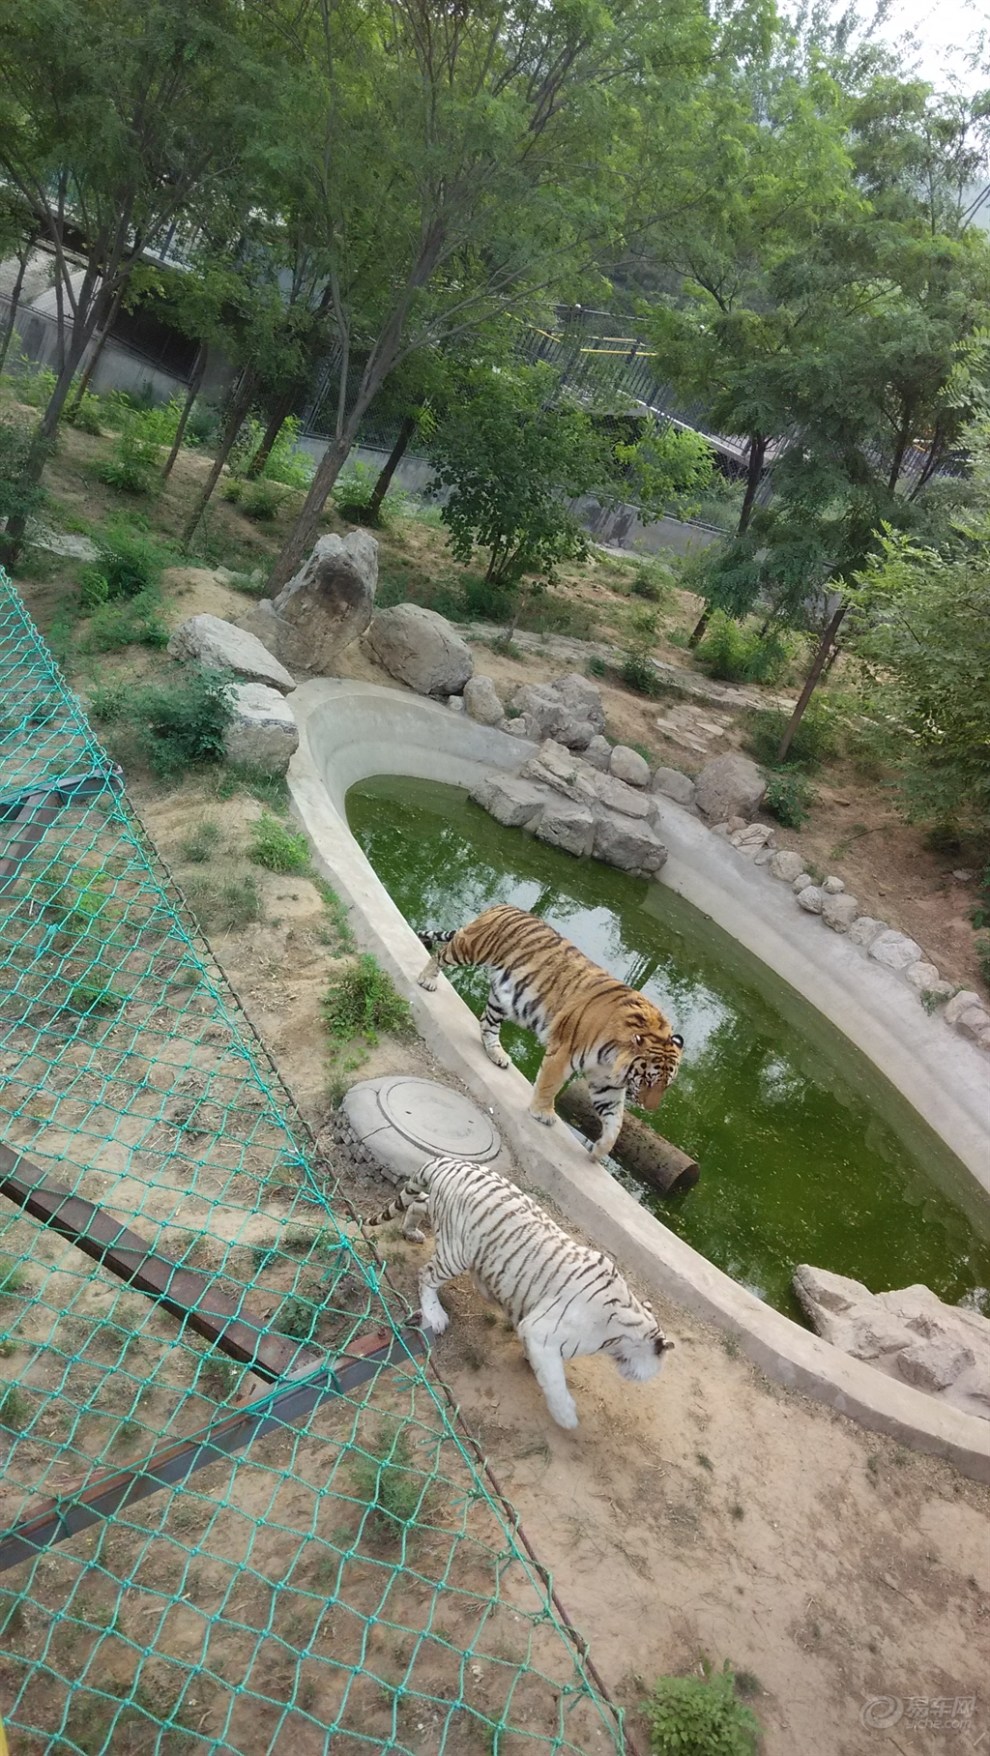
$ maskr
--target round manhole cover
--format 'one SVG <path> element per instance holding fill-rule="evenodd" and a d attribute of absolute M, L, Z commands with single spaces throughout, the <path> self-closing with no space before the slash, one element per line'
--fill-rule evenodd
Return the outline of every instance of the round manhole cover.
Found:
<path fill-rule="evenodd" d="M 430 1081 L 414 1078 L 398 1078 L 383 1084 L 377 1096 L 384 1119 L 412 1144 L 432 1154 L 443 1154 L 468 1160 L 482 1161 L 493 1158 L 500 1149 L 500 1137 L 490 1118 L 460 1093 Z"/>

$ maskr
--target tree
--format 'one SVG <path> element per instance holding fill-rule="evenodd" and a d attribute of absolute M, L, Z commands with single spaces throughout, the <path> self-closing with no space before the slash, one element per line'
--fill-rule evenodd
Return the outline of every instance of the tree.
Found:
<path fill-rule="evenodd" d="M 847 590 L 855 630 L 850 645 L 866 667 L 865 706 L 895 752 L 902 795 L 908 816 L 976 834 L 990 850 L 990 420 L 984 415 L 964 437 L 973 462 L 973 505 L 956 516 L 950 538 L 938 549 L 923 547 L 904 533 L 883 532 L 878 550 L 858 582 Z"/>
<path fill-rule="evenodd" d="M 105 338 L 135 266 L 146 250 L 162 249 L 179 222 L 191 222 L 200 199 L 216 206 L 219 191 L 235 177 L 244 142 L 256 128 L 255 108 L 263 94 L 262 71 L 245 51 L 244 10 L 237 0 L 218 0 L 208 9 L 194 0 L 27 0 L 4 10 L 0 29 L 0 171 L 30 209 L 44 247 L 51 251 L 59 313 L 72 318 L 52 395 L 42 414 L 26 464 L 27 478 L 39 480 L 74 378 Z M 16 553 L 24 522 L 13 518 L 7 530 L 7 554 Z"/>
<path fill-rule="evenodd" d="M 657 9 L 642 0 L 614 0 L 613 6 L 479 8 L 426 0 L 310 0 L 293 23 L 283 20 L 301 61 L 283 82 L 283 157 L 293 155 L 294 202 L 325 255 L 332 302 L 332 336 L 341 358 L 335 428 L 304 505 L 268 583 L 272 594 L 291 576 L 314 541 L 323 507 L 369 407 L 396 366 L 416 352 L 466 335 L 501 309 L 521 310 L 593 257 L 624 218 L 629 184 L 639 179 L 646 139 L 675 138 L 675 99 L 685 93 L 711 35 L 701 9 L 690 0 Z"/>

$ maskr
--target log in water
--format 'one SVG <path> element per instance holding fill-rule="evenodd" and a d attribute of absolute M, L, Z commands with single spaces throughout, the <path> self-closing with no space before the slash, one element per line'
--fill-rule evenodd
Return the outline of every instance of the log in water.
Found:
<path fill-rule="evenodd" d="M 695 1160 L 631 1115 L 627 1109 L 618 1139 L 611 1155 L 623 1167 L 666 1197 L 693 1187 L 699 1180 L 700 1168 Z M 577 1127 L 591 1140 L 597 1139 L 601 1131 L 600 1121 L 593 1107 L 587 1085 L 576 1080 L 557 1099 L 557 1108 L 562 1116 Z"/>

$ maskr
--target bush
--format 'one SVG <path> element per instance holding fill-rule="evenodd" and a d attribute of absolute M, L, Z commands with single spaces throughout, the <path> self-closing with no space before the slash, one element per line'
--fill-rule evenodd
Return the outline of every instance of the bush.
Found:
<path fill-rule="evenodd" d="M 839 721 L 836 712 L 820 701 L 810 705 L 803 716 L 787 756 L 787 764 L 815 769 L 836 752 L 839 740 Z M 746 717 L 747 745 L 759 762 L 771 767 L 777 766 L 777 751 L 790 716 L 776 709 L 757 709 Z"/>
<path fill-rule="evenodd" d="M 355 1456 L 352 1463 L 355 1494 L 367 1504 L 383 1534 L 399 1535 L 397 1527 L 423 1523 L 428 1495 L 428 1481 L 422 1470 L 415 1464 L 407 1433 L 400 1427 L 392 1441 L 383 1435 L 378 1438 L 378 1454 Z"/>
<path fill-rule="evenodd" d="M 141 424 L 144 417 L 131 417 L 125 422 L 111 453 L 98 470 L 100 480 L 121 492 L 138 496 L 148 494 L 154 486 L 159 459 L 159 445 L 142 431 Z"/>
<path fill-rule="evenodd" d="M 785 827 L 800 828 L 806 820 L 816 797 L 807 776 L 797 769 L 771 771 L 767 776 L 767 788 L 763 808 Z"/>
<path fill-rule="evenodd" d="M 727 1665 L 722 1671 L 699 1677 L 667 1677 L 659 1681 L 645 1706 L 645 1714 L 650 1726 L 651 1747 L 656 1756 L 756 1756 L 760 1730 L 758 1721 L 750 1709 L 736 1699 L 733 1674 Z"/>
<path fill-rule="evenodd" d="M 12 517 L 30 517 L 37 513 L 45 498 L 44 488 L 25 482 L 24 477 L 31 445 L 31 433 L 29 427 L 15 419 L 4 417 L 0 422 L 0 520 Z"/>
<path fill-rule="evenodd" d="M 153 771 L 161 778 L 172 778 L 191 766 L 221 762 L 224 755 L 224 733 L 233 716 L 230 680 L 220 673 L 196 666 L 189 666 L 177 671 L 167 683 L 130 688 L 122 684 L 94 691 L 90 706 L 95 718 L 128 727 Z"/>
<path fill-rule="evenodd" d="M 246 516 L 260 522 L 270 522 L 276 518 L 282 504 L 283 496 L 276 485 L 263 477 L 257 481 L 245 482 L 239 500 L 241 509 Z"/>
<path fill-rule="evenodd" d="M 648 657 L 640 653 L 630 652 L 623 657 L 619 672 L 620 678 L 625 685 L 640 694 L 655 697 L 662 693 L 662 686 L 659 678 Z"/>
<path fill-rule="evenodd" d="M 84 609 L 93 608 L 103 603 L 136 597 L 157 588 L 163 571 L 170 558 L 168 552 L 150 536 L 127 525 L 109 526 L 105 533 L 96 538 L 97 560 L 84 570 L 80 584 L 80 601 Z"/>
<path fill-rule="evenodd" d="M 663 602 L 670 595 L 671 579 L 668 569 L 661 563 L 644 561 L 637 568 L 630 586 L 631 595 L 646 601 L 656 604 Z"/>
<path fill-rule="evenodd" d="M 254 824 L 251 854 L 252 860 L 269 870 L 281 874 L 306 872 L 310 863 L 309 847 L 305 835 L 291 830 L 267 812 Z"/>
<path fill-rule="evenodd" d="M 731 682 L 775 683 L 783 675 L 791 656 L 789 645 L 779 633 L 773 631 L 762 637 L 717 610 L 712 616 L 707 635 L 696 651 L 697 662 L 711 677 Z"/>
<path fill-rule="evenodd" d="M 57 381 L 55 372 L 49 368 L 37 365 L 23 353 L 14 362 L 12 374 L 16 382 L 16 392 L 18 400 L 35 408 L 44 409 L 51 399 Z"/>
<path fill-rule="evenodd" d="M 168 646 L 169 631 L 163 620 L 161 600 L 156 590 L 147 590 L 130 599 L 116 602 L 103 602 L 93 611 L 80 644 L 83 652 L 98 653 L 121 650 L 131 644 L 139 644 L 158 649 Z"/>
<path fill-rule="evenodd" d="M 106 416 L 100 397 L 87 391 L 79 403 L 65 419 L 77 430 L 99 437 L 103 435 Z"/>
<path fill-rule="evenodd" d="M 588 659 L 586 668 L 589 675 L 598 678 L 604 678 L 607 674 L 607 665 L 605 660 L 601 656 L 594 655 Z"/>
<path fill-rule="evenodd" d="M 365 952 L 333 979 L 322 1005 L 323 1014 L 331 1038 L 343 1043 L 359 1036 L 374 1045 L 380 1030 L 398 1036 L 409 1036 L 413 1030 L 412 1016 L 408 1003 L 399 995 L 390 978 L 371 954 Z"/>

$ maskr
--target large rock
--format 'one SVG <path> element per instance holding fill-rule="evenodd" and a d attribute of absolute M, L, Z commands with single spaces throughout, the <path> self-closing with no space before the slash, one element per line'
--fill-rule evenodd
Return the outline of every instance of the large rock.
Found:
<path fill-rule="evenodd" d="M 168 643 L 168 653 L 176 659 L 197 661 L 209 669 L 226 670 L 246 680 L 265 684 L 287 695 L 296 685 L 291 674 L 268 650 L 256 636 L 218 617 L 208 614 L 198 614 L 181 623 L 174 631 Z"/>
<path fill-rule="evenodd" d="M 962 1034 L 983 1045 L 983 1034 L 990 1026 L 990 1012 L 975 992 L 963 990 L 953 996 L 947 1004 L 944 1015 L 947 1022 Z"/>
<path fill-rule="evenodd" d="M 651 785 L 654 793 L 659 793 L 688 808 L 694 805 L 696 792 L 695 782 L 690 777 L 675 769 L 661 766 L 654 772 Z"/>
<path fill-rule="evenodd" d="M 554 739 L 547 739 L 542 743 L 538 752 L 526 762 L 520 772 L 525 779 L 550 788 L 577 802 L 587 803 L 596 797 L 599 778 L 597 772 L 588 768 L 579 757 Z"/>
<path fill-rule="evenodd" d="M 373 617 L 367 637 L 367 644 L 385 670 L 422 695 L 440 697 L 460 693 L 473 672 L 473 657 L 467 645 L 441 615 L 420 605 L 405 603 L 377 612 Z"/>
<path fill-rule="evenodd" d="M 611 754 L 611 746 L 606 738 L 600 734 L 596 734 L 583 752 L 584 759 L 597 769 L 604 772 L 608 771 Z"/>
<path fill-rule="evenodd" d="M 650 780 L 650 768 L 646 760 L 636 751 L 629 746 L 617 745 L 612 748 L 609 770 L 612 776 L 628 785 L 639 788 L 647 788 Z"/>
<path fill-rule="evenodd" d="M 651 875 L 658 871 L 667 858 L 667 850 L 649 825 L 612 812 L 603 812 L 596 825 L 593 848 L 596 857 L 622 870 L 641 875 Z"/>
<path fill-rule="evenodd" d="M 696 781 L 696 802 L 703 815 L 712 823 L 721 823 L 735 816 L 748 820 L 753 818 L 766 793 L 766 783 L 755 763 L 739 753 L 727 753 L 708 762 L 702 769 Z"/>
<path fill-rule="evenodd" d="M 793 1283 L 796 1296 L 817 1333 L 847 1353 L 868 1362 L 885 1373 L 939 1398 L 971 1415 L 990 1420 L 990 1323 L 980 1313 L 943 1303 L 926 1286 L 915 1286 L 875 1295 L 858 1281 L 803 1264 L 795 1271 Z"/>
<path fill-rule="evenodd" d="M 822 915 L 825 901 L 825 894 L 819 886 L 811 883 L 800 889 L 797 893 L 797 900 L 800 907 L 810 913 Z"/>
<path fill-rule="evenodd" d="M 482 779 L 469 796 L 499 822 L 509 827 L 525 827 L 534 824 L 542 813 L 547 797 L 541 789 L 519 776 L 501 774 Z"/>
<path fill-rule="evenodd" d="M 601 775 L 596 778 L 595 789 L 598 798 L 606 809 L 616 811 L 628 817 L 644 820 L 651 817 L 655 809 L 654 801 L 637 789 L 610 775 Z"/>
<path fill-rule="evenodd" d="M 600 693 L 588 679 L 573 674 L 553 682 L 522 685 L 509 703 L 514 712 L 524 717 L 529 735 L 538 741 L 551 738 L 571 749 L 584 750 L 604 730 L 605 716 Z"/>
<path fill-rule="evenodd" d="M 870 947 L 879 935 L 888 931 L 887 923 L 867 915 L 859 915 L 849 929 L 849 938 L 851 942 L 866 948 Z"/>
<path fill-rule="evenodd" d="M 299 744 L 299 733 L 291 708 L 278 690 L 263 684 L 251 682 L 239 685 L 233 693 L 234 716 L 226 730 L 224 740 L 225 755 L 229 761 L 248 765 L 271 775 L 285 775 L 291 757 Z"/>
<path fill-rule="evenodd" d="M 876 936 L 870 945 L 868 955 L 883 966 L 896 971 L 903 971 L 910 965 L 923 959 L 922 948 L 910 938 L 892 929 L 888 929 Z"/>
<path fill-rule="evenodd" d="M 773 855 L 769 863 L 771 872 L 776 878 L 792 883 L 804 871 L 804 863 L 802 857 L 796 852 L 789 850 L 778 850 Z"/>
<path fill-rule="evenodd" d="M 835 931 L 841 934 L 848 933 L 859 912 L 859 902 L 855 897 L 847 893 L 826 893 L 822 911 L 823 922 Z"/>
<path fill-rule="evenodd" d="M 331 669 L 341 651 L 361 635 L 371 623 L 378 575 L 378 544 L 366 530 L 352 530 L 345 539 L 337 535 L 321 536 L 308 559 L 271 603 L 280 657 L 312 672 L 325 673 Z"/>
<path fill-rule="evenodd" d="M 471 676 L 464 685 L 463 700 L 465 710 L 470 717 L 479 723 L 488 726 L 498 726 L 504 717 L 504 709 L 491 678 L 484 676 Z"/>
<path fill-rule="evenodd" d="M 948 1001 L 952 996 L 954 991 L 952 985 L 942 978 L 937 967 L 929 962 L 921 961 L 907 967 L 904 972 L 906 981 L 923 996 L 930 995 L 937 1002 Z"/>
<path fill-rule="evenodd" d="M 591 852 L 595 830 L 595 818 L 589 807 L 561 798 L 552 798 L 547 804 L 534 832 L 538 839 L 577 856 L 585 855 Z"/>

